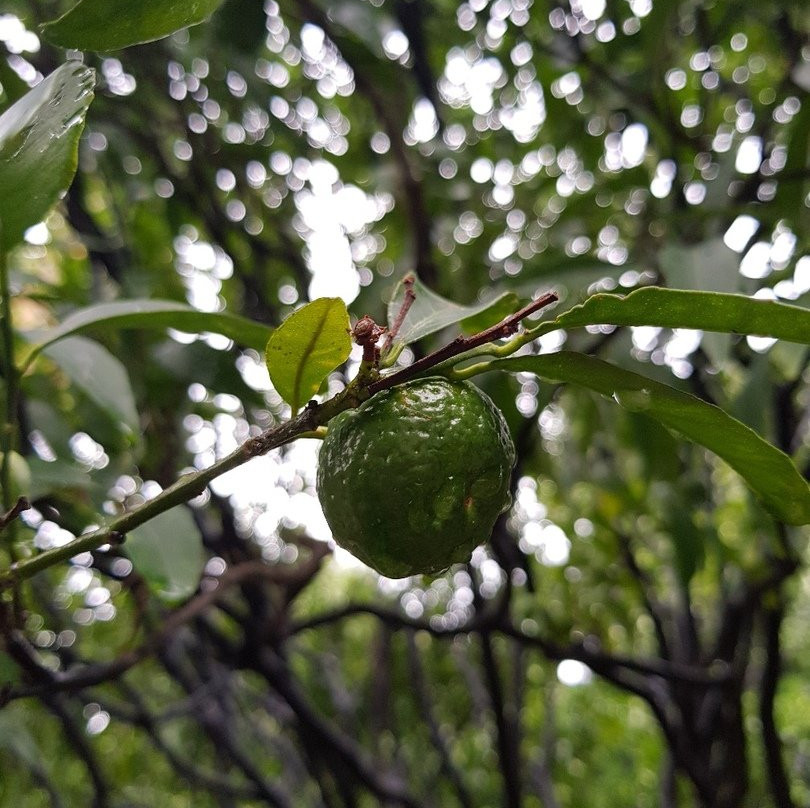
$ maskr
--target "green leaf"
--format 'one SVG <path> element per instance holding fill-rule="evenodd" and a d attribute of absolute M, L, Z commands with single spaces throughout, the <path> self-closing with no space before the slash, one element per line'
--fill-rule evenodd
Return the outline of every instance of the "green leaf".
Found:
<path fill-rule="evenodd" d="M 29 456 L 27 460 L 31 473 L 31 486 L 28 497 L 33 501 L 59 490 L 70 489 L 95 490 L 98 486 L 86 470 L 73 463 L 58 459 L 49 462 L 36 457 Z"/>
<path fill-rule="evenodd" d="M 608 294 L 597 294 L 551 321 L 545 322 L 534 331 L 538 336 L 560 328 L 567 328 L 598 324 L 609 324 L 625 326 L 656 326 L 668 328 L 684 328 L 770 337 L 801 343 L 810 343 L 810 309 L 770 300 L 754 299 L 741 295 L 647 287 L 623 296 Z"/>
<path fill-rule="evenodd" d="M 778 518 L 789 524 L 810 524 L 810 488 L 788 455 L 768 443 L 752 430 L 717 407 L 685 393 L 637 374 L 584 355 L 566 352 L 554 354 L 512 358 L 491 362 L 489 366 L 511 371 L 532 372 L 550 381 L 574 383 L 611 398 L 628 410 L 646 414 L 683 436 L 711 450 L 737 471 L 760 498 L 767 509 Z"/>
<path fill-rule="evenodd" d="M 740 288 L 739 258 L 738 254 L 725 245 L 721 237 L 693 245 L 669 244 L 662 249 L 659 258 L 661 268 L 669 286 L 676 288 L 698 289 L 717 292 L 734 292 Z"/>
<path fill-rule="evenodd" d="M 520 298 L 513 292 L 508 292 L 501 295 L 481 312 L 464 319 L 461 323 L 461 329 L 464 334 L 475 334 L 500 322 L 520 308 Z"/>
<path fill-rule="evenodd" d="M 139 433 L 139 419 L 132 390 L 127 372 L 123 364 L 106 349 L 95 341 L 82 337 L 75 336 L 49 346 L 44 352 L 51 359 L 58 364 L 76 386 L 80 388 L 85 394 L 116 421 L 126 426 L 133 435 Z"/>
<path fill-rule="evenodd" d="M 348 312 L 344 302 L 339 298 L 319 298 L 293 312 L 272 335 L 267 343 L 265 357 L 271 380 L 277 391 L 291 406 L 294 415 L 302 404 L 316 393 L 325 377 L 349 357 L 351 350 L 350 325 Z"/>
<path fill-rule="evenodd" d="M 35 344 L 23 364 L 27 364 L 35 355 L 48 346 L 68 336 L 98 328 L 171 328 L 192 333 L 209 332 L 222 334 L 247 347 L 263 350 L 272 331 L 270 327 L 233 314 L 222 312 L 201 312 L 187 305 L 173 301 L 135 299 L 94 305 L 72 312 L 60 325 L 50 329 L 27 332 L 21 335 Z"/>
<path fill-rule="evenodd" d="M 397 285 L 387 310 L 388 327 L 392 328 L 402 307 L 406 291 L 405 280 L 409 277 L 413 279 L 412 288 L 415 298 L 398 332 L 395 344 L 406 345 L 461 321 L 479 315 L 500 304 L 504 298 L 512 296 L 512 292 L 506 292 L 483 303 L 469 306 L 463 306 L 442 297 L 431 290 L 412 274 Z"/>
<path fill-rule="evenodd" d="M 97 51 L 110 51 L 163 38 L 180 29 L 203 22 L 218 8 L 223 0 L 148 0 L 140 2 L 129 0 L 82 0 L 61 17 L 44 24 L 41 28 L 43 37 L 50 42 L 63 47 Z"/>
<path fill-rule="evenodd" d="M 70 185 L 77 166 L 79 138 L 83 127 L 86 110 L 93 97 L 94 71 L 74 60 L 61 66 L 6 110 L 0 118 L 0 249 L 7 250 L 20 242 L 26 229 L 42 220 Z"/>
<path fill-rule="evenodd" d="M 169 601 L 176 601 L 189 596 L 196 590 L 206 561 L 206 557 L 199 533 L 190 512 L 186 506 L 176 506 L 150 520 L 134 530 L 127 536 L 125 548 L 136 569 L 147 581 L 157 595 Z"/>

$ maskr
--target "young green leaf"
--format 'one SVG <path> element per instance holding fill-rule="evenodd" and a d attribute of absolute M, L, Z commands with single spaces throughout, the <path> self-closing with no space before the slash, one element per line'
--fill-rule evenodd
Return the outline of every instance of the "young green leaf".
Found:
<path fill-rule="evenodd" d="M 136 569 L 146 580 L 159 597 L 169 601 L 176 601 L 191 595 L 196 589 L 205 565 L 205 554 L 199 533 L 189 510 L 184 506 L 176 506 L 146 522 L 128 535 L 125 548 Z"/>
<path fill-rule="evenodd" d="M 268 326 L 225 312 L 201 312 L 187 305 L 173 301 L 133 299 L 99 304 L 76 310 L 57 326 L 49 329 L 28 332 L 22 335 L 34 344 L 23 364 L 27 364 L 44 348 L 66 337 L 93 329 L 110 328 L 172 328 L 193 333 L 210 332 L 222 334 L 247 347 L 263 350 L 272 331 Z"/>
<path fill-rule="evenodd" d="M 760 498 L 767 509 L 784 522 L 797 525 L 810 523 L 810 489 L 789 456 L 767 442 L 752 430 L 717 407 L 666 385 L 591 357 L 569 352 L 560 352 L 554 354 L 511 358 L 488 363 L 488 367 L 513 371 L 532 372 L 550 381 L 576 384 L 611 398 L 628 410 L 646 414 L 683 436 L 711 450 L 737 471 Z"/>
<path fill-rule="evenodd" d="M 463 306 L 441 297 L 423 284 L 415 276 L 411 275 L 413 281 L 411 287 L 415 297 L 395 339 L 395 344 L 406 345 L 449 326 L 483 313 L 499 304 L 505 298 L 513 294 L 508 292 L 482 303 L 469 306 Z M 405 278 L 397 285 L 387 310 L 388 328 L 392 328 L 402 307 L 406 292 Z"/>
<path fill-rule="evenodd" d="M 86 111 L 93 97 L 94 70 L 72 60 L 61 66 L 6 110 L 0 118 L 0 249 L 6 251 L 21 241 L 26 229 L 42 220 L 70 185 L 77 166 L 78 145 Z"/>
<path fill-rule="evenodd" d="M 60 366 L 74 384 L 78 387 L 93 401 L 116 421 L 126 426 L 133 435 L 139 433 L 139 419 L 132 390 L 127 372 L 123 364 L 106 349 L 95 341 L 82 337 L 75 336 L 52 345 L 45 350 L 45 354 Z"/>
<path fill-rule="evenodd" d="M 810 309 L 775 301 L 750 298 L 742 295 L 646 287 L 624 296 L 609 294 L 597 294 L 551 321 L 545 322 L 531 333 L 539 335 L 558 329 L 597 324 L 608 324 L 626 326 L 656 326 L 668 328 L 685 328 L 771 337 L 810 345 Z"/>
<path fill-rule="evenodd" d="M 145 2 L 133 2 L 129 0 L 82 0 L 58 19 L 45 23 L 41 28 L 44 39 L 62 47 L 96 51 L 110 51 L 163 38 L 180 29 L 204 22 L 221 4 L 223 0 L 149 0 Z"/>
<path fill-rule="evenodd" d="M 277 391 L 291 406 L 293 413 L 297 412 L 303 403 L 314 395 L 327 375 L 347 359 L 351 351 L 350 324 L 347 308 L 341 298 L 319 298 L 294 312 L 272 335 L 267 343 L 265 357 L 271 380 Z"/>

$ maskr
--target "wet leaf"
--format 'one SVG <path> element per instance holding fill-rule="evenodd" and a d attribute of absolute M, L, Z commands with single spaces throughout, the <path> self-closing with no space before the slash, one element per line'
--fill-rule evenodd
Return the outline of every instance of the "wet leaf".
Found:
<path fill-rule="evenodd" d="M 84 125 L 85 113 L 93 97 L 94 71 L 77 61 L 70 61 L 57 69 L 5 111 L 0 118 L 0 249 L 7 250 L 21 241 L 26 229 L 41 221 L 70 185 L 77 167 L 79 138 Z"/>

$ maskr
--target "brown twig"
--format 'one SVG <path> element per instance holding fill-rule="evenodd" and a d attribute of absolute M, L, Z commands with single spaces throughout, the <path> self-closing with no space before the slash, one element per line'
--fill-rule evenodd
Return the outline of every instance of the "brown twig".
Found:
<path fill-rule="evenodd" d="M 389 332 L 388 333 L 381 349 L 381 352 L 384 356 L 390 348 L 394 340 L 398 335 L 402 325 L 416 297 L 413 288 L 415 280 L 414 275 L 410 274 L 404 277 L 402 282 L 405 289 L 404 298 L 396 318 Z"/>
<path fill-rule="evenodd" d="M 517 332 L 520 322 L 532 314 L 558 300 L 558 296 L 554 292 L 549 292 L 536 299 L 523 308 L 507 317 L 499 323 L 470 337 L 459 337 L 441 348 L 416 361 L 412 364 L 371 384 L 368 389 L 372 395 L 380 391 L 402 383 L 448 359 L 492 341 L 510 336 Z"/>
<path fill-rule="evenodd" d="M 218 577 L 204 579 L 211 588 L 206 588 L 173 612 L 163 621 L 161 628 L 140 646 L 124 653 L 110 662 L 90 665 L 65 673 L 51 673 L 43 669 L 34 672 L 42 675 L 36 684 L 8 689 L 0 698 L 2 704 L 20 698 L 39 697 L 60 692 L 73 692 L 117 679 L 140 662 L 160 649 L 166 641 L 182 626 L 202 614 L 215 604 L 232 588 L 249 580 L 263 579 L 285 585 L 294 584 L 299 580 L 308 576 L 319 566 L 329 549 L 324 544 L 322 549 L 318 549 L 308 561 L 295 567 L 272 566 L 262 561 L 247 561 L 231 568 Z M 22 636 L 14 636 L 13 642 L 22 642 Z"/>
<path fill-rule="evenodd" d="M 17 501 L 10 510 L 0 517 L 0 530 L 4 529 L 9 524 L 19 516 L 22 512 L 31 508 L 31 504 L 26 497 L 19 497 Z"/>

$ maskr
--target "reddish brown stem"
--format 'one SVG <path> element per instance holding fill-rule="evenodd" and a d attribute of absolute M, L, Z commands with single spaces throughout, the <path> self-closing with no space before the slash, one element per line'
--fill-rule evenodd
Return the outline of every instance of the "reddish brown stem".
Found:
<path fill-rule="evenodd" d="M 415 279 L 413 275 L 408 275 L 403 280 L 403 284 L 405 288 L 405 295 L 399 311 L 392 327 L 388 333 L 382 347 L 381 352 L 383 356 L 390 348 L 394 339 L 398 334 L 407 314 L 415 300 L 415 294 L 413 291 L 413 287 Z"/>
<path fill-rule="evenodd" d="M 31 508 L 30 502 L 24 497 L 20 497 L 10 510 L 0 517 L 0 529 L 4 528 L 20 515 L 22 512 Z"/>
<path fill-rule="evenodd" d="M 520 322 L 528 316 L 558 300 L 556 293 L 548 292 L 495 325 L 470 337 L 459 337 L 441 348 L 397 372 L 383 378 L 369 385 L 368 389 L 371 395 L 411 379 L 423 371 L 448 359 L 497 339 L 501 339 L 513 335 L 518 329 Z"/>

